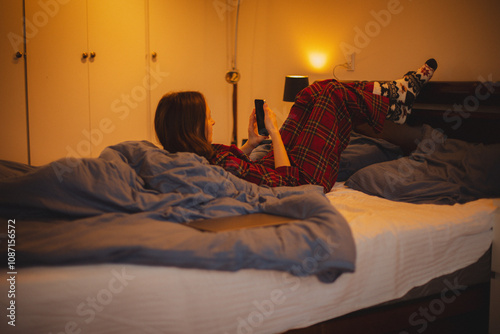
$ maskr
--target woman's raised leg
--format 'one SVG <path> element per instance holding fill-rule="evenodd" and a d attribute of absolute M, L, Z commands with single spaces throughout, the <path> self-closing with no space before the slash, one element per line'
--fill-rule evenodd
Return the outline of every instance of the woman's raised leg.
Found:
<path fill-rule="evenodd" d="M 410 111 L 414 100 L 422 88 L 431 78 L 437 65 L 433 59 L 416 71 L 407 73 L 402 79 L 390 82 L 363 82 L 343 83 L 333 80 L 327 80 L 316 82 L 305 89 L 298 95 L 287 119 L 281 129 L 281 135 L 290 158 L 293 164 L 300 168 L 307 183 L 322 185 L 328 192 L 335 182 L 337 177 L 340 155 L 348 144 L 354 121 L 361 120 L 366 122 L 376 131 L 381 131 L 386 118 L 403 123 Z"/>

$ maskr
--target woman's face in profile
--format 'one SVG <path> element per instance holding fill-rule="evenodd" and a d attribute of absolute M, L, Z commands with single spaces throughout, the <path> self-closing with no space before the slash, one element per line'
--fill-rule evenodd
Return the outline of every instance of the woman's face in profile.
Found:
<path fill-rule="evenodd" d="M 209 144 L 210 143 L 211 144 L 212 143 L 213 131 L 213 126 L 215 125 L 215 121 L 212 119 L 211 112 L 211 111 L 207 104 L 206 113 L 206 119 L 205 132 L 205 136 Z"/>

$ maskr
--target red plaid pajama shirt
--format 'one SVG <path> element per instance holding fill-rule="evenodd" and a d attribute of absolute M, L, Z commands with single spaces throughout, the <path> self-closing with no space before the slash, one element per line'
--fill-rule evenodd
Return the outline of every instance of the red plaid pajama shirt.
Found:
<path fill-rule="evenodd" d="M 280 131 L 287 152 L 292 166 L 274 168 L 274 154 L 272 150 L 261 159 L 257 161 L 251 161 L 248 156 L 235 146 L 213 145 L 216 153 L 211 163 L 221 166 L 227 171 L 250 182 L 271 187 L 280 186 L 295 186 L 305 184 L 321 185 L 327 193 L 333 186 L 337 178 L 340 155 L 347 145 L 349 141 L 354 122 L 367 122 L 377 131 L 381 131 L 384 123 L 389 105 L 387 98 L 372 94 L 373 88 L 373 83 L 367 82 L 341 83 L 334 80 L 326 80 L 313 83 L 299 93 L 291 110 Z"/>

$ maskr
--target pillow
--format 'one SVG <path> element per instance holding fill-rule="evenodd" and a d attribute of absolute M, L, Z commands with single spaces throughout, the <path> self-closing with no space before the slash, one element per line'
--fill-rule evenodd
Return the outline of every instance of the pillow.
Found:
<path fill-rule="evenodd" d="M 352 175 L 359 170 L 365 167 L 373 164 L 396 159 L 403 155 L 401 148 L 382 139 L 374 138 L 366 136 L 353 132 L 348 145 L 341 155 L 339 165 L 339 169 L 337 181 L 345 181 Z"/>
<path fill-rule="evenodd" d="M 363 168 L 350 177 L 345 184 L 349 187 L 370 194 L 393 200 L 415 203 L 451 204 L 468 202 L 479 198 L 492 197 L 500 197 L 500 144 L 487 145 L 470 143 L 455 139 L 448 139 L 438 130 L 424 124 L 422 140 L 415 151 L 407 157 L 402 157 L 396 160 L 377 164 Z"/>
<path fill-rule="evenodd" d="M 396 159 L 404 154 L 399 146 L 390 143 L 382 139 L 373 138 L 353 132 L 348 145 L 341 155 L 339 165 L 339 169 L 337 181 L 344 181 L 357 171 L 364 167 L 372 164 Z M 251 160 L 256 161 L 265 156 L 271 148 L 270 141 L 265 141 L 253 150 L 249 156 Z"/>
<path fill-rule="evenodd" d="M 0 180 L 3 179 L 13 178 L 19 176 L 23 175 L 27 173 L 36 169 L 37 167 L 32 166 L 22 163 L 11 161 L 4 160 L 0 160 Z"/>
<path fill-rule="evenodd" d="M 250 153 L 249 157 L 252 161 L 256 161 L 261 159 L 262 158 L 270 151 L 271 147 L 271 140 L 264 140 Z"/>

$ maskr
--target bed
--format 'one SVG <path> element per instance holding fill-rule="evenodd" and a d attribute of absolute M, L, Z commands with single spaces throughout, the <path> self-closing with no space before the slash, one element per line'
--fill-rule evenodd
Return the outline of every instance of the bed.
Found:
<path fill-rule="evenodd" d="M 166 155 L 147 142 L 121 143 L 103 153 L 106 164 L 90 159 L 83 162 L 63 160 L 41 169 L 9 162 L 2 162 L 2 216 L 8 227 L 2 236 L 3 261 L 1 308 L 8 311 L 0 324 L 1 333 L 355 333 L 488 333 L 492 263 L 494 227 L 500 220 L 499 153 L 500 102 L 497 84 L 486 82 L 430 82 L 421 93 L 408 127 L 389 129 L 373 139 L 360 127 L 343 156 L 338 184 L 325 196 L 316 186 L 268 189 L 257 187 L 210 168 L 194 155 Z M 289 218 L 272 225 L 212 232 L 189 226 L 188 222 L 213 222 L 221 219 L 263 218 L 262 214 Z M 173 172 L 165 175 L 157 169 L 161 167 Z M 104 176 L 87 181 L 88 174 Z"/>

